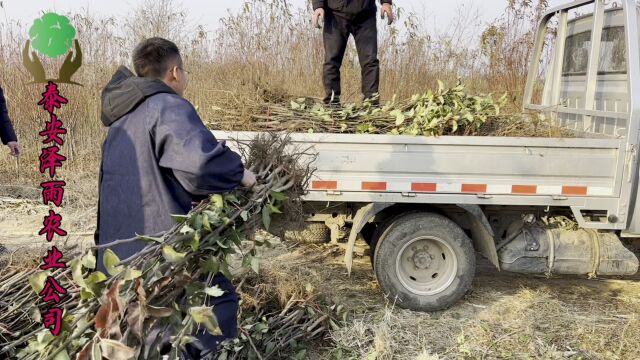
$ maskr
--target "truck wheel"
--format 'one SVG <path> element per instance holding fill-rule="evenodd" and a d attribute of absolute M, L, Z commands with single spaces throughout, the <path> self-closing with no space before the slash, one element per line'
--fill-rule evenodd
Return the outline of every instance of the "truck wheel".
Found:
<path fill-rule="evenodd" d="M 475 254 L 471 241 L 459 226 L 445 216 L 429 213 L 412 213 L 398 217 L 382 233 L 378 241 L 374 255 L 374 270 L 379 283 L 384 292 L 401 307 L 418 311 L 434 311 L 446 309 L 456 303 L 471 287 L 475 272 Z"/>

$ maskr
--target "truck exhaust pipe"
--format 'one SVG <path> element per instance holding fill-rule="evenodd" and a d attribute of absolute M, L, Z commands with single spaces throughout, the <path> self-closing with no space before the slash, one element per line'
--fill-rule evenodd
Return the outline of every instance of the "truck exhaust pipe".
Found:
<path fill-rule="evenodd" d="M 519 222 L 511 226 L 507 234 L 508 243 L 499 245 L 499 257 L 501 269 L 512 272 L 521 273 L 545 273 L 568 274 L 596 276 L 627 276 L 635 274 L 639 267 L 639 261 L 635 254 L 624 246 L 618 236 L 610 232 L 600 232 L 590 229 L 580 229 L 574 230 L 545 228 L 537 225 Z"/>

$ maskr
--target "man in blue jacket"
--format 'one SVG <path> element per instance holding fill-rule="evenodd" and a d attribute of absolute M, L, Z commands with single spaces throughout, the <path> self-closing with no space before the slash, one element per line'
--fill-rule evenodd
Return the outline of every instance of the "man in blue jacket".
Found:
<path fill-rule="evenodd" d="M 325 55 L 325 59 L 323 71 L 323 80 L 325 91 L 324 103 L 329 104 L 339 104 L 341 92 L 340 71 L 349 36 L 353 34 L 361 68 L 362 87 L 361 89 L 365 99 L 373 99 L 373 103 L 377 102 L 376 96 L 379 90 L 379 67 L 376 18 L 377 8 L 374 0 L 312 0 L 312 6 L 314 11 L 312 22 L 315 27 L 320 27 L 320 19 L 324 17 L 323 36 Z M 381 6 L 381 17 L 387 17 L 389 25 L 393 22 L 392 0 L 380 0 Z"/>
<path fill-rule="evenodd" d="M 14 156 L 20 156 L 20 147 L 18 143 L 16 135 L 12 125 L 8 114 L 8 110 L 2 88 L 0 86 L 0 139 L 4 145 L 6 145 L 10 150 L 10 154 Z"/>
<path fill-rule="evenodd" d="M 168 230 L 175 224 L 170 214 L 188 214 L 193 202 L 213 193 L 228 192 L 241 186 L 252 187 L 256 181 L 254 175 L 243 167 L 240 156 L 218 141 L 204 125 L 192 105 L 183 97 L 187 84 L 187 73 L 183 66 L 179 50 L 175 44 L 162 38 L 151 38 L 141 42 L 133 51 L 133 64 L 137 77 L 125 67 L 120 67 L 102 93 L 102 123 L 110 129 L 103 144 L 99 183 L 98 227 L 95 242 L 102 244 L 133 237 L 137 234 L 155 234 Z M 213 308 L 224 336 L 198 335 L 204 346 L 203 352 L 215 351 L 221 340 L 237 336 L 237 319 L 238 297 L 232 284 L 219 273 L 213 280 L 226 294 L 212 299 Z M 146 245 L 140 242 L 111 247 L 121 260 L 134 256 Z M 104 272 L 103 253 L 98 251 L 98 270 Z M 189 347 L 193 359 L 201 356 L 197 348 Z"/>

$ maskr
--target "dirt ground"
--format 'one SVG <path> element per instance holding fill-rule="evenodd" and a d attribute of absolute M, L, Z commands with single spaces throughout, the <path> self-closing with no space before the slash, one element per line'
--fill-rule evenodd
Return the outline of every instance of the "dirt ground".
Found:
<path fill-rule="evenodd" d="M 350 321 L 342 330 L 334 331 L 327 340 L 314 345 L 308 353 L 309 358 L 328 359 L 569 359 L 640 359 L 640 278 L 588 280 L 580 277 L 564 277 L 524 276 L 495 271 L 487 261 L 480 261 L 473 291 L 451 309 L 436 313 L 420 313 L 399 309 L 386 299 L 376 282 L 368 257 L 356 257 L 353 274 L 349 277 L 342 262 L 342 250 L 328 245 L 300 245 L 275 241 L 275 247 L 262 251 L 261 274 L 274 284 L 274 291 L 287 298 L 291 287 L 303 285 L 308 291 L 324 301 L 341 304 L 350 309 Z M 4 189 L 0 190 L 0 252 L 4 252 L 3 262 L 38 262 L 48 244 L 36 234 L 48 207 L 38 203 L 39 193 L 34 189 Z M 63 225 L 69 233 L 66 245 L 83 248 L 91 245 L 95 220 L 95 206 L 88 202 L 80 206 L 62 209 Z"/>

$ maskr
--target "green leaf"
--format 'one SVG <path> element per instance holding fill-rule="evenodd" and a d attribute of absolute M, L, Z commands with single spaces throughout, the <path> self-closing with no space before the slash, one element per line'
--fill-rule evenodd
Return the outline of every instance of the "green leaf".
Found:
<path fill-rule="evenodd" d="M 85 268 L 90 269 L 95 269 L 96 265 L 96 259 L 92 251 L 89 251 L 87 254 L 82 257 L 82 264 Z"/>
<path fill-rule="evenodd" d="M 256 257 L 252 257 L 251 260 L 251 266 L 252 270 L 256 273 L 259 273 L 259 259 Z"/>
<path fill-rule="evenodd" d="M 405 120 L 405 116 L 401 110 L 398 109 L 391 111 L 389 115 L 395 117 L 395 125 L 398 126 L 402 125 L 403 124 Z"/>
<path fill-rule="evenodd" d="M 101 272 L 99 271 L 95 271 L 90 274 L 85 280 L 86 284 L 88 285 L 92 285 L 104 282 L 106 279 L 107 281 L 107 276 Z"/>
<path fill-rule="evenodd" d="M 280 192 L 271 191 L 270 194 L 273 199 L 277 201 L 283 201 L 287 199 L 288 199 L 288 197 L 282 193 Z"/>
<path fill-rule="evenodd" d="M 209 217 L 206 215 L 208 214 L 203 213 L 201 216 L 202 220 L 202 224 L 206 230 L 211 231 L 211 226 L 209 222 Z"/>
<path fill-rule="evenodd" d="M 224 243 L 222 243 L 219 239 L 215 241 L 217 242 L 216 243 L 220 248 L 224 249 L 228 249 L 230 247 Z"/>
<path fill-rule="evenodd" d="M 219 270 L 219 264 L 218 260 L 214 257 L 213 256 L 205 260 L 200 262 L 200 268 L 205 271 L 212 274 L 217 274 Z"/>
<path fill-rule="evenodd" d="M 206 287 L 204 291 L 207 295 L 214 297 L 219 297 L 223 295 L 224 293 L 225 292 L 221 289 L 220 289 L 218 285 L 216 285 L 212 287 Z"/>
<path fill-rule="evenodd" d="M 62 350 L 52 359 L 55 360 L 70 360 L 70 357 L 67 351 L 66 350 Z"/>
<path fill-rule="evenodd" d="M 141 275 L 142 277 L 142 272 L 136 269 L 131 267 L 127 267 L 124 272 L 123 278 L 126 281 L 132 280 L 140 277 Z"/>
<path fill-rule="evenodd" d="M 153 243 L 151 242 L 161 244 L 163 243 L 162 238 L 159 238 L 151 236 L 142 235 L 138 235 L 138 236 L 136 239 L 146 242 L 151 243 Z"/>
<path fill-rule="evenodd" d="M 248 212 L 245 210 L 243 210 L 240 215 L 244 222 L 245 220 L 245 223 L 248 219 Z"/>
<path fill-rule="evenodd" d="M 173 247 L 169 246 L 170 245 L 165 245 L 162 250 L 165 260 L 171 263 L 177 263 L 181 261 L 185 258 L 186 254 L 184 253 L 180 253 L 174 250 Z"/>
<path fill-rule="evenodd" d="M 178 223 L 183 223 L 190 219 L 188 215 L 179 215 L 173 214 L 171 215 L 170 215 L 172 219 Z"/>
<path fill-rule="evenodd" d="M 103 260 L 103 264 L 107 271 L 108 275 L 114 276 L 118 274 L 124 270 L 124 265 L 116 266 L 119 264 L 120 260 L 116 254 L 110 249 L 106 249 L 104 253 Z"/>
<path fill-rule="evenodd" d="M 92 299 L 96 297 L 92 291 L 82 288 L 80 291 L 80 296 L 81 300 L 87 300 Z"/>
<path fill-rule="evenodd" d="M 204 215 L 202 214 L 193 214 L 191 220 L 191 227 L 195 230 L 201 230 L 203 226 L 204 222 Z"/>
<path fill-rule="evenodd" d="M 232 280 L 233 278 L 232 274 L 230 272 L 227 262 L 224 260 L 223 259 L 220 263 L 220 271 L 227 279 Z"/>
<path fill-rule="evenodd" d="M 211 307 L 205 306 L 201 307 L 193 307 L 189 309 L 189 313 L 195 322 L 205 327 L 209 333 L 215 336 L 223 335 L 216 318 L 213 312 Z"/>
<path fill-rule="evenodd" d="M 87 289 L 87 285 L 83 277 L 82 268 L 82 264 L 81 260 L 77 259 L 73 259 L 69 264 L 72 271 L 72 278 L 75 284 L 82 288 L 83 289 Z"/>
<path fill-rule="evenodd" d="M 47 278 L 50 274 L 50 272 L 48 271 L 43 271 L 35 274 L 29 277 L 28 281 L 34 291 L 38 294 L 41 292 L 44 287 L 44 284 Z"/>
<path fill-rule="evenodd" d="M 102 360 L 102 353 L 100 349 L 100 346 L 96 343 L 94 343 L 92 350 L 92 360 Z"/>
<path fill-rule="evenodd" d="M 185 223 L 182 228 L 181 228 L 179 232 L 182 234 L 187 234 L 191 232 L 194 232 L 195 230 L 189 226 L 189 225 Z"/>
<path fill-rule="evenodd" d="M 270 213 L 270 209 L 267 207 L 263 207 L 262 210 L 262 221 L 266 231 L 267 229 L 268 231 L 271 222 Z"/>
<path fill-rule="evenodd" d="M 281 212 L 278 208 L 271 204 L 266 204 L 266 205 L 271 213 L 282 214 L 282 210 Z"/>
<path fill-rule="evenodd" d="M 302 349 L 295 355 L 294 359 L 297 360 L 302 360 L 306 358 L 306 349 Z"/>
<path fill-rule="evenodd" d="M 213 194 L 215 195 L 211 195 L 210 199 L 211 205 L 212 205 L 214 209 L 223 209 L 224 207 L 224 199 L 222 195 L 218 194 Z"/>
<path fill-rule="evenodd" d="M 229 202 L 236 203 L 236 204 L 240 202 L 238 198 L 233 194 L 225 194 L 224 196 L 224 200 Z"/>
<path fill-rule="evenodd" d="M 193 251 L 197 251 L 199 249 L 201 234 L 200 230 L 199 230 L 197 231 L 196 231 L 193 237 L 189 240 L 187 244 L 190 246 Z"/>

